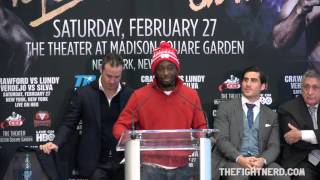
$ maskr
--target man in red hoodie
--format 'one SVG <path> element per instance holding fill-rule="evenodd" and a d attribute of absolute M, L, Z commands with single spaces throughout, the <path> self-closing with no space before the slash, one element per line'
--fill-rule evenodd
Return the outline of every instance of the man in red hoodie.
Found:
<path fill-rule="evenodd" d="M 146 130 L 177 129 L 199 129 L 206 128 L 206 122 L 205 117 L 202 111 L 200 99 L 196 91 L 184 85 L 182 80 L 178 76 L 180 69 L 180 63 L 176 53 L 176 49 L 172 48 L 170 44 L 166 42 L 161 42 L 158 48 L 153 49 L 153 56 L 151 60 L 151 66 L 152 72 L 155 76 L 153 82 L 135 91 L 113 127 L 113 134 L 118 140 L 123 132 L 131 128 L 133 119 L 137 129 Z M 149 152 L 142 155 L 142 179 L 164 180 L 169 179 L 187 179 L 190 177 L 182 172 L 187 163 L 187 157 L 186 153 L 175 151 L 171 151 L 161 152 L 157 151 L 156 154 Z"/>

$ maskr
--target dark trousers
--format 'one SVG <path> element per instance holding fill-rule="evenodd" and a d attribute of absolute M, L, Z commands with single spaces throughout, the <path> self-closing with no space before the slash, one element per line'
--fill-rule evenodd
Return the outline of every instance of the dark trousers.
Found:
<path fill-rule="evenodd" d="M 89 178 L 89 180 L 124 180 L 124 166 L 125 165 L 114 162 L 107 162 L 103 163 L 99 163 L 97 167 L 93 173 Z"/>
<path fill-rule="evenodd" d="M 192 177 L 192 171 L 190 168 L 186 167 L 182 167 L 174 169 L 166 169 L 154 166 L 146 165 L 142 165 L 141 174 L 141 180 L 190 180 Z"/>
<path fill-rule="evenodd" d="M 296 168 L 303 168 L 305 172 L 305 176 L 294 176 L 290 178 L 293 180 L 319 180 L 320 178 L 320 163 L 316 166 L 312 165 L 307 159 L 301 162 L 300 162 Z"/>

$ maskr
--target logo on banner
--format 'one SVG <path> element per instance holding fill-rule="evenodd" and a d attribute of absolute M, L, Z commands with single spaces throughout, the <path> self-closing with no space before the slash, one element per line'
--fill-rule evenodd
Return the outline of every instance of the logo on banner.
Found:
<path fill-rule="evenodd" d="M 225 1 L 223 0 L 189 0 L 189 6 L 191 10 L 195 11 L 199 11 L 205 8 L 209 8 L 213 3 L 217 6 L 223 5 L 221 4 Z M 270 4 L 270 6 L 274 6 L 276 9 L 280 9 L 281 5 L 282 5 L 281 2 L 283 1 L 271 0 L 266 2 Z M 241 1 L 244 1 L 244 0 L 234 0 L 234 3 L 240 5 Z M 244 2 L 248 2 L 251 0 L 245 0 L 246 1 Z"/>
<path fill-rule="evenodd" d="M 55 137 L 54 130 L 39 130 L 37 131 L 36 132 L 36 142 L 42 142 L 53 141 Z"/>
<path fill-rule="evenodd" d="M 264 93 L 266 94 L 261 94 L 260 99 L 261 104 L 267 105 L 271 105 L 273 101 L 272 96 L 270 93 Z"/>
<path fill-rule="evenodd" d="M 89 84 L 96 79 L 96 75 L 75 75 L 75 90 L 80 87 L 81 87 L 85 86 Z"/>
<path fill-rule="evenodd" d="M 84 121 L 80 120 L 76 128 L 78 132 L 79 135 L 82 135 L 83 123 L 83 122 Z"/>
<path fill-rule="evenodd" d="M 3 129 L 9 126 L 15 127 L 20 126 L 22 126 L 24 121 L 25 121 L 25 118 L 23 117 L 19 114 L 15 112 L 11 112 L 13 113 L 5 119 L 6 120 L 0 123 L 0 128 Z"/>
<path fill-rule="evenodd" d="M 300 75 L 292 75 L 288 74 L 283 77 L 284 81 L 284 83 L 288 85 L 292 91 L 292 94 L 296 96 L 300 95 L 301 93 L 301 85 L 302 77 L 304 76 Z"/>
<path fill-rule="evenodd" d="M 44 126 L 49 127 L 51 126 L 51 117 L 48 111 L 40 111 L 36 112 L 36 113 L 34 117 L 34 127 Z"/>
<path fill-rule="evenodd" d="M 223 92 L 225 88 L 226 89 L 239 89 L 241 87 L 239 78 L 237 77 L 232 74 L 231 74 L 229 79 L 226 80 L 222 83 L 224 84 L 219 85 L 219 87 L 218 88 L 220 92 Z"/>
<path fill-rule="evenodd" d="M 194 0 L 189 0 L 189 5 L 190 9 L 192 9 L 194 11 L 198 11 L 206 7 L 209 8 L 213 2 L 213 0 L 203 0 L 200 2 L 195 3 Z M 219 5 L 224 1 L 222 0 L 215 0 L 215 4 L 218 5 Z"/>

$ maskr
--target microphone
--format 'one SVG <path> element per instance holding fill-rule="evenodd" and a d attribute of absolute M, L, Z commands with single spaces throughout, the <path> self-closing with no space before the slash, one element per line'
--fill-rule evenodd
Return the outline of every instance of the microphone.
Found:
<path fill-rule="evenodd" d="M 136 139 L 137 137 L 136 133 L 135 132 L 136 127 L 135 126 L 135 118 L 134 116 L 147 101 L 155 91 L 154 92 L 155 88 L 155 86 L 156 85 L 152 84 L 152 90 L 148 92 L 148 93 L 143 100 L 139 101 L 141 102 L 137 104 L 137 105 L 132 112 L 131 131 L 132 129 L 131 138 L 132 139 Z"/>
<path fill-rule="evenodd" d="M 186 97 L 179 92 L 178 94 L 177 92 L 177 95 L 193 106 L 193 107 L 202 112 L 205 118 L 206 126 L 207 129 L 210 129 L 208 128 L 209 124 L 209 123 L 206 112 L 204 111 L 203 110 L 203 109 L 193 102 L 189 100 L 190 99 Z"/>
<path fill-rule="evenodd" d="M 177 93 L 177 95 L 193 106 L 193 107 L 202 112 L 205 118 L 206 126 L 207 129 L 209 129 L 209 123 L 206 112 L 203 109 L 193 102 L 188 98 L 181 93 L 179 93 L 181 92 Z M 215 141 L 215 140 L 210 138 L 212 137 L 212 136 L 215 131 L 213 130 L 207 130 L 206 132 L 205 130 L 206 136 L 206 137 L 211 139 L 214 143 Z"/>

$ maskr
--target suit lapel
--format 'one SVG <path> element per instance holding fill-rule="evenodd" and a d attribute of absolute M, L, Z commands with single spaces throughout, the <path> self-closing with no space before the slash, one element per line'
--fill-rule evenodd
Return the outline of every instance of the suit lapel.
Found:
<path fill-rule="evenodd" d="M 234 110 L 235 116 L 233 117 L 235 117 L 234 121 L 235 121 L 237 126 L 235 127 L 239 127 L 238 129 L 238 133 L 236 134 L 240 135 L 237 137 L 240 137 L 238 144 L 240 145 L 241 139 L 243 135 L 244 126 L 243 122 L 244 122 L 243 118 L 244 116 L 244 112 L 242 107 L 241 98 L 239 98 L 236 102 L 234 108 L 235 108 Z"/>
<path fill-rule="evenodd" d="M 318 130 L 320 126 L 320 113 L 319 109 L 320 109 L 318 105 L 317 114 L 317 120 Z"/>
<path fill-rule="evenodd" d="M 299 119 L 303 120 L 298 122 L 301 123 L 301 127 L 305 127 L 306 126 L 308 128 L 312 128 L 313 130 L 313 124 L 312 119 L 307 106 L 304 102 L 302 96 L 300 96 L 300 102 L 299 100 L 300 106 L 296 106 L 299 107 L 298 112 L 299 110 L 302 117 Z M 318 115 L 319 117 L 319 112 Z"/>
<path fill-rule="evenodd" d="M 90 92 L 91 99 L 90 103 L 91 103 L 92 110 L 92 114 L 91 114 L 97 122 L 99 129 L 101 126 L 101 115 L 100 98 L 100 93 L 96 86 L 98 85 L 96 84 L 93 85 L 93 90 L 91 94 Z"/>
<path fill-rule="evenodd" d="M 313 124 L 311 116 L 307 107 L 304 107 L 300 109 L 302 115 L 302 119 L 304 119 L 303 124 L 309 128 L 312 128 L 313 130 Z"/>
<path fill-rule="evenodd" d="M 125 86 L 124 87 L 121 83 L 121 88 L 122 88 L 120 92 L 119 91 L 120 99 L 120 110 L 121 112 L 126 104 L 127 100 L 126 99 L 126 95 L 127 97 Z"/>
<path fill-rule="evenodd" d="M 260 105 L 260 110 L 259 114 L 260 112 L 259 127 L 258 136 L 259 144 L 259 148 L 261 148 L 261 152 L 263 150 L 265 145 L 263 143 L 263 137 L 267 137 L 268 136 L 267 134 L 267 130 L 266 125 L 269 124 L 271 126 L 272 126 L 272 123 L 268 121 L 268 118 L 265 111 L 265 107 L 261 104 Z M 268 127 L 271 128 L 272 128 L 272 127 Z"/>

